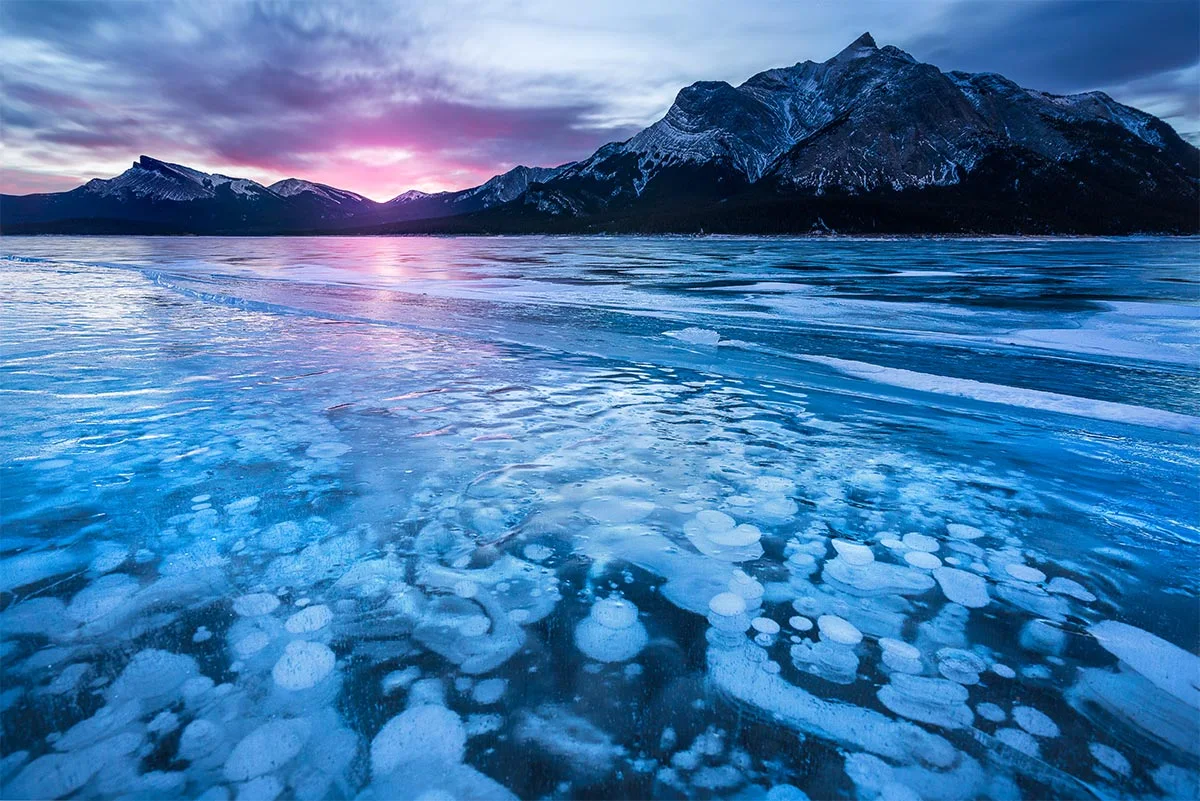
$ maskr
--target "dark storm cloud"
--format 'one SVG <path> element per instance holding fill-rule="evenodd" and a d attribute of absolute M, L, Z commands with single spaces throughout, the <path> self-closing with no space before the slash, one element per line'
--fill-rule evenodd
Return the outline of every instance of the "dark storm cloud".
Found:
<path fill-rule="evenodd" d="M 1024 84 L 1047 90 L 1071 91 L 1117 85 L 1194 65 L 1200 60 L 1200 3 L 1190 0 L 1051 0 L 1047 2 L 1000 4 L 964 3 L 950 7 L 941 29 L 915 38 L 911 46 L 926 60 L 948 69 L 1000 72 Z"/>
<path fill-rule="evenodd" d="M 59 189 L 88 177 L 112 174 L 141 153 L 264 179 L 298 174 L 382 197 L 413 186 L 434 189 L 472 185 L 515 163 L 553 164 L 581 157 L 605 141 L 621 140 L 662 113 L 678 87 L 704 77 L 739 81 L 764 68 L 831 56 L 868 26 L 882 43 L 893 42 L 944 68 L 999 71 L 1031 87 L 1060 91 L 1105 88 L 1120 100 L 1145 107 L 1184 130 L 1199 127 L 1194 73 L 1200 13 L 1195 2 L 1081 2 L 1058 0 L 1019 2 L 847 0 L 837 6 L 815 3 L 621 0 L 566 5 L 549 0 L 465 4 L 459 0 L 419 2 L 225 0 L 140 2 L 133 0 L 1 0 L 0 5 L 0 113 L 5 139 L 4 185 Z"/>

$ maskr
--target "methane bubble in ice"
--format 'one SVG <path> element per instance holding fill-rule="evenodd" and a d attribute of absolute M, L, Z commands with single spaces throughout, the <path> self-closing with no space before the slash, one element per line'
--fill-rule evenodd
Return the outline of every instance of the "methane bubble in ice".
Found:
<path fill-rule="evenodd" d="M 948 600 L 969 608 L 977 608 L 987 606 L 990 600 L 985 579 L 977 575 L 957 568 L 939 567 L 932 572 L 934 576 Z"/>
<path fill-rule="evenodd" d="M 863 635 L 853 624 L 835 615 L 823 615 L 818 618 L 817 623 L 820 634 L 823 638 L 842 645 L 855 645 L 862 641 Z"/>
<path fill-rule="evenodd" d="M 388 774 L 404 763 L 429 760 L 440 763 L 453 764 L 462 761 L 466 743 L 466 732 L 460 717 L 450 710 L 437 704 L 425 704 L 408 709 L 387 722 L 371 741 L 370 760 L 372 774 Z"/>
<path fill-rule="evenodd" d="M 234 602 L 234 609 L 237 614 L 246 617 L 251 617 L 271 614 L 280 604 L 279 598 L 268 593 L 258 593 L 238 597 Z"/>
<path fill-rule="evenodd" d="M 893 673 L 889 683 L 879 690 L 878 695 L 880 701 L 891 711 L 913 720 L 953 729 L 970 726 L 975 715 L 966 704 L 968 692 L 964 686 L 945 679 L 923 677 L 902 673 Z"/>
<path fill-rule="evenodd" d="M 311 633 L 325 628 L 333 619 L 333 614 L 328 606 L 322 604 L 309 606 L 289 617 L 285 624 L 286 631 L 295 634 Z"/>
<path fill-rule="evenodd" d="M 684 530 L 690 541 L 701 553 L 724 561 L 735 562 L 751 560 L 760 557 L 763 552 L 760 544 L 761 532 L 757 527 L 744 523 L 739 525 L 731 516 L 717 510 L 706 510 L 700 512 L 684 525 Z"/>
<path fill-rule="evenodd" d="M 336 660 L 334 653 L 326 645 L 315 642 L 297 640 L 288 644 L 272 671 L 272 675 L 277 686 L 287 690 L 303 690 L 313 687 L 333 671 Z"/>
<path fill-rule="evenodd" d="M 623 598 L 612 597 L 595 602 L 588 617 L 577 626 L 575 633 L 576 644 L 587 656 L 601 662 L 618 662 L 630 659 L 637 655 L 647 642 L 647 633 L 644 626 L 637 620 L 638 611 L 635 605 Z"/>

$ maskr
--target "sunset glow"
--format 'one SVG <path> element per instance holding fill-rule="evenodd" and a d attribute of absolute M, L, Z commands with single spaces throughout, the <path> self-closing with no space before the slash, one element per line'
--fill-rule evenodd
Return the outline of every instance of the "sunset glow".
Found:
<path fill-rule="evenodd" d="M 870 17 L 874 34 L 946 69 L 998 70 L 1025 85 L 1061 92 L 1099 89 L 1168 120 L 1185 137 L 1200 128 L 1195 3 L 1128 3 L 1078 4 L 942 0 L 915 6 L 856 0 L 863 13 L 819 3 L 613 3 L 561 6 L 551 3 L 452 3 L 407 7 L 394 3 L 156 3 L 153 16 L 139 2 L 6 2 L 0 5 L 0 68 L 4 74 L 1 190 L 10 194 L 67 190 L 91 178 L 118 175 L 140 154 L 268 183 L 293 176 L 333 184 L 383 201 L 408 189 L 436 191 L 469 187 L 518 164 L 549 166 L 584 157 L 602 143 L 624 139 L 663 114 L 679 88 L 701 78 L 740 82 L 761 69 L 829 56 L 861 32 L 861 18 Z"/>

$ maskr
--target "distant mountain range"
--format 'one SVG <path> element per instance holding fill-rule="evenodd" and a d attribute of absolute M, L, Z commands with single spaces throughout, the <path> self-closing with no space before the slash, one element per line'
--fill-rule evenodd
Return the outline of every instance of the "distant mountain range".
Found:
<path fill-rule="evenodd" d="M 608 144 L 581 161 L 551 168 L 519 166 L 472 189 L 432 194 L 412 190 L 382 204 L 349 191 L 294 178 L 264 186 L 253 181 L 202 172 L 143 156 L 116 179 L 94 180 L 70 192 L 0 197 L 0 229 L 7 233 L 525 233 L 659 232 L 794 233 L 1200 233 L 1200 152 L 1160 119 L 1095 92 L 1063 96 L 1025 89 L 995 73 L 943 72 L 890 45 L 882 48 L 866 33 L 833 58 L 762 72 L 736 87 L 723 82 L 699 82 L 681 90 L 665 117 L 625 142 Z"/>

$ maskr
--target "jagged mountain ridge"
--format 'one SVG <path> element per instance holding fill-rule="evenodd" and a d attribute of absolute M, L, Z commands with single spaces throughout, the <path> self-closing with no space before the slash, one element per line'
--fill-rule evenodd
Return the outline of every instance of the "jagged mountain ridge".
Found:
<path fill-rule="evenodd" d="M 738 86 L 706 80 L 682 89 L 664 117 L 627 141 L 605 145 L 583 160 L 553 168 L 518 167 L 468 190 L 431 194 L 409 191 L 383 204 L 332 187 L 289 178 L 270 187 L 143 158 L 123 175 L 56 195 L 1 197 L 0 225 L 10 230 L 25 224 L 53 231 L 57 220 L 115 218 L 235 232 L 279 230 L 390 232 L 656 231 L 801 232 L 821 230 L 888 232 L 1124 233 L 1134 231 L 1196 232 L 1200 227 L 1200 152 L 1159 119 L 1096 92 L 1062 96 L 1026 89 L 995 73 L 944 72 L 864 34 L 831 59 L 760 72 Z"/>
<path fill-rule="evenodd" d="M 1197 151 L 1156 117 L 1118 103 L 1099 91 L 1065 97 L 1024 89 L 996 74 L 945 73 L 892 46 L 879 48 L 868 32 L 825 63 L 806 62 L 757 74 L 736 88 L 724 82 L 699 82 L 683 89 L 664 118 L 626 142 L 606 146 L 523 198 L 531 212 L 545 216 L 584 217 L 661 204 L 690 195 L 700 202 L 724 199 L 752 189 L 766 201 L 788 195 L 807 201 L 829 194 L 859 195 L 961 185 L 980 165 L 1008 160 L 1045 172 L 1061 170 L 1064 192 L 1073 177 L 1065 166 L 1078 159 L 1118 156 L 1111 171 L 1148 172 L 1148 176 L 1125 175 L 1138 198 L 1164 192 L 1188 202 L 1196 197 Z"/>
<path fill-rule="evenodd" d="M 111 179 L 94 179 L 69 192 L 0 197 L 0 224 L 6 230 L 54 230 L 118 232 L 255 233 L 340 231 L 351 225 L 370 225 L 475 212 L 516 199 L 533 181 L 555 176 L 561 168 L 516 167 L 476 187 L 455 192 L 429 193 L 411 189 L 382 204 L 359 194 L 325 184 L 290 177 L 266 186 L 252 180 L 208 173 L 142 155 L 127 171 Z"/>

